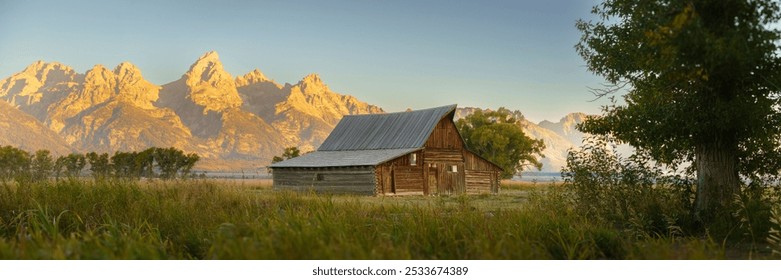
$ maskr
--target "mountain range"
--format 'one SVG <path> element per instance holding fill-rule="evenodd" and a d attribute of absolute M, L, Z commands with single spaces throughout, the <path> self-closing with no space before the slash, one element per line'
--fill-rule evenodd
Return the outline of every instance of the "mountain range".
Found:
<path fill-rule="evenodd" d="M 268 78 L 258 69 L 236 77 L 225 71 L 217 53 L 212 51 L 198 58 L 178 80 L 158 86 L 146 80 L 133 63 L 124 62 L 111 69 L 98 65 L 82 74 L 63 64 L 39 61 L 0 81 L 0 145 L 13 145 L 29 151 L 48 149 L 58 156 L 72 152 L 95 152 L 135 151 L 153 147 L 175 147 L 184 151 L 198 153 L 202 158 L 197 168 L 212 170 L 234 170 L 266 167 L 272 156 L 283 153 L 284 147 L 298 146 L 303 152 L 316 149 L 344 115 L 385 113 L 380 107 L 363 102 L 352 96 L 333 92 L 316 73 L 308 75 L 295 84 L 280 84 Z M 523 129 L 531 137 L 545 141 L 547 147 L 543 161 L 544 171 L 558 171 L 565 161 L 567 149 L 579 145 L 583 135 L 573 127 L 584 120 L 585 114 L 568 114 L 557 123 L 546 121 L 534 124 L 521 117 Z M 476 108 L 458 108 L 457 117 L 463 117 Z"/>

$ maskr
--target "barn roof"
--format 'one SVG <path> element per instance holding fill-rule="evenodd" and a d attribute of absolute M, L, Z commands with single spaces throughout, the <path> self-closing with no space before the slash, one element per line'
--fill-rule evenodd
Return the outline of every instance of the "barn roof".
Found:
<path fill-rule="evenodd" d="M 439 121 L 455 111 L 457 105 L 451 105 L 440 107 L 413 111 L 382 114 L 355 115 L 344 116 L 317 151 L 298 157 L 272 164 L 271 168 L 298 167 L 327 167 L 350 166 L 373 166 L 423 148 L 425 143 Z"/>
<path fill-rule="evenodd" d="M 441 107 L 405 112 L 365 115 L 347 115 L 337 125 L 328 137 L 319 148 L 318 151 L 342 151 L 365 150 L 394 149 L 422 148 L 437 124 L 442 118 L 455 111 L 457 105 L 450 105 Z"/>
<path fill-rule="evenodd" d="M 408 148 L 406 149 L 393 149 L 371 150 L 332 151 L 320 151 L 314 152 L 280 162 L 270 165 L 274 168 L 297 167 L 334 167 L 357 166 L 372 166 L 377 165 L 414 151 L 419 150 L 419 148 Z"/>

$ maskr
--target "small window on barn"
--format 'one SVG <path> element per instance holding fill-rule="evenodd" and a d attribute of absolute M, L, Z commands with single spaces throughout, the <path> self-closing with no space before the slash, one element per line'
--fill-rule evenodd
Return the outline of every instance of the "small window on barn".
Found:
<path fill-rule="evenodd" d="M 324 179 L 324 174 L 322 174 L 318 173 L 317 175 L 316 173 L 316 181 L 323 181 Z"/>
<path fill-rule="evenodd" d="M 458 172 L 458 168 L 457 165 L 451 165 L 450 167 L 450 171 L 453 172 Z"/>
<path fill-rule="evenodd" d="M 412 153 L 411 155 L 410 153 L 410 165 L 412 166 L 416 166 L 417 164 L 417 158 L 416 153 Z"/>

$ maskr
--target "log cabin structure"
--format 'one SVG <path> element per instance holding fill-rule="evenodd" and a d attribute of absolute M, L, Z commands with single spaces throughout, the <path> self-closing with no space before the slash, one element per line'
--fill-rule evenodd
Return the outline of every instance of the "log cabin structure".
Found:
<path fill-rule="evenodd" d="M 273 188 L 278 189 L 339 193 L 348 193 L 372 195 L 401 195 L 412 194 L 421 195 L 498 193 L 501 167 L 468 150 L 453 121 L 456 105 L 396 113 L 344 116 L 317 151 L 294 158 L 272 164 Z"/>

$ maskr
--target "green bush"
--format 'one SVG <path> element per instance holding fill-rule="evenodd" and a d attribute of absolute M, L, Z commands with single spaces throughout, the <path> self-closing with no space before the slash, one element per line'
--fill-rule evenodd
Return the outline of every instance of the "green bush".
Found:
<path fill-rule="evenodd" d="M 666 174 L 661 166 L 653 164 L 650 158 L 642 153 L 637 153 L 625 158 L 616 152 L 617 148 L 608 137 L 590 137 L 579 151 L 569 151 L 567 165 L 561 173 L 573 193 L 573 201 L 577 210 L 585 215 L 609 222 L 640 237 L 645 236 L 677 236 L 683 234 L 682 230 L 691 228 L 692 221 L 689 215 L 692 209 L 694 181 L 684 176 Z"/>
<path fill-rule="evenodd" d="M 610 224 L 640 239 L 667 237 L 696 236 L 716 239 L 734 246 L 744 246 L 760 254 L 769 254 L 767 247 L 773 225 L 771 217 L 772 206 L 781 203 L 780 189 L 775 178 L 749 178 L 735 197 L 732 209 L 706 228 L 702 227 L 693 213 L 694 190 L 696 183 L 685 173 L 676 175 L 667 167 L 656 164 L 641 151 L 627 157 L 623 157 L 617 153 L 615 143 L 608 137 L 590 137 L 580 150 L 570 152 L 567 159 L 567 166 L 563 169 L 562 174 L 571 193 L 571 200 L 574 208 L 584 215 Z"/>

